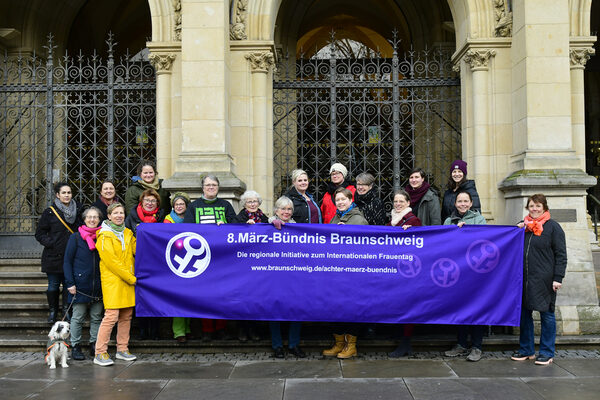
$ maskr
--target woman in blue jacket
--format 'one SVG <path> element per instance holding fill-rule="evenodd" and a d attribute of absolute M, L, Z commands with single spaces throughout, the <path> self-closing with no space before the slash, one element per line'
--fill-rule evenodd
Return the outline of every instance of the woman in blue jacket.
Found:
<path fill-rule="evenodd" d="M 85 225 L 80 226 L 77 232 L 71 235 L 66 247 L 63 267 L 65 278 L 65 285 L 69 293 L 68 298 L 69 304 L 72 304 L 73 314 L 71 320 L 71 343 L 73 347 L 72 356 L 73 360 L 84 360 L 85 356 L 80 347 L 82 327 L 89 307 L 90 317 L 90 347 L 93 355 L 98 330 L 102 319 L 103 304 L 102 299 L 99 263 L 99 257 L 96 247 L 96 233 L 100 229 L 99 225 L 102 212 L 97 208 L 92 206 L 82 213 Z"/>

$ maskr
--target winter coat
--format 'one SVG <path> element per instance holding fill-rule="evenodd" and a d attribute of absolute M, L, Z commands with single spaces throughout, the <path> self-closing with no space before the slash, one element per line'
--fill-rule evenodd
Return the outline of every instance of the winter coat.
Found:
<path fill-rule="evenodd" d="M 405 215 L 404 215 L 397 225 L 392 225 L 394 226 L 401 227 L 405 225 L 416 226 L 422 226 L 422 224 L 419 218 L 411 212 L 409 212 Z M 388 225 L 392 226 L 390 220 L 387 225 Z"/>
<path fill-rule="evenodd" d="M 438 195 L 436 190 L 432 188 L 428 188 L 430 189 L 426 192 L 418 206 L 417 212 L 417 216 L 421 221 L 423 226 L 436 225 L 441 225 L 442 223 L 440 216 L 440 204 Z"/>
<path fill-rule="evenodd" d="M 285 195 L 292 200 L 294 208 L 292 218 L 298 223 L 310 223 L 311 220 L 310 209 L 304 197 L 292 186 Z M 311 200 L 317 209 L 317 211 L 319 214 L 319 223 L 323 222 L 321 211 L 311 195 L 307 192 L 306 194 Z"/>
<path fill-rule="evenodd" d="M 529 231 L 525 232 L 524 246 L 523 307 L 530 310 L 554 312 L 555 307 L 556 295 L 552 287 L 552 281 L 561 282 L 565 275 L 567 260 L 565 234 L 559 223 L 551 219 L 544 223 L 542 235 L 538 236 Z"/>
<path fill-rule="evenodd" d="M 381 199 L 377 196 L 377 192 L 372 187 L 368 192 L 361 196 L 358 192 L 354 193 L 354 201 L 357 206 L 362 212 L 365 218 L 369 223 L 369 225 L 385 225 L 387 221 L 384 205 Z"/>
<path fill-rule="evenodd" d="M 63 270 L 64 254 L 71 232 L 67 229 L 50 208 L 46 208 L 39 219 L 35 235 L 36 240 L 44 246 L 41 261 L 41 271 L 47 273 L 62 274 Z M 65 217 L 61 210 L 55 205 L 53 207 L 65 223 L 67 223 L 73 232 L 76 232 L 78 227 L 83 224 L 81 217 L 82 206 L 77 202 L 77 215 L 73 224 L 69 224 L 65 219 Z"/>
<path fill-rule="evenodd" d="M 97 250 L 90 250 L 88 244 L 81 236 L 79 232 L 75 232 L 69 238 L 65 253 L 64 262 L 65 287 L 69 287 L 76 286 L 77 293 L 73 302 L 73 295 L 69 292 L 68 297 L 69 303 L 89 303 L 101 300 L 102 296 L 100 277 L 100 269 L 99 265 L 100 259 Z"/>
<path fill-rule="evenodd" d="M 470 209 L 461 217 L 458 213 L 458 211 L 454 213 L 444 221 L 444 225 L 449 225 L 453 224 L 456 225 L 460 222 L 463 222 L 468 225 L 486 225 L 486 219 L 478 212 Z"/>
<path fill-rule="evenodd" d="M 468 180 L 463 182 L 456 191 L 450 189 L 446 190 L 444 194 L 442 208 L 442 212 L 441 216 L 443 222 L 456 210 L 455 206 L 456 196 L 458 193 L 463 191 L 468 192 L 471 196 L 473 204 L 472 205 L 471 210 L 481 212 L 481 208 L 480 199 L 476 187 L 474 180 Z"/>
<path fill-rule="evenodd" d="M 127 190 L 125 196 L 125 207 L 126 213 L 130 213 L 133 207 L 137 206 L 140 203 L 139 198 L 143 192 L 146 188 L 138 181 L 129 186 Z M 171 210 L 170 197 L 170 193 L 162 187 L 163 180 L 159 178 L 159 188 L 157 191 L 159 195 L 160 199 L 160 207 L 164 213 L 163 215 L 168 215 Z"/>
<path fill-rule="evenodd" d="M 321 208 L 322 219 L 325 224 L 329 223 L 336 213 L 337 209 L 332 198 L 332 194 L 328 191 L 324 195 L 322 200 L 320 210 Z M 351 191 L 353 195 L 353 200 L 354 202 L 354 197 L 356 190 L 355 186 L 350 184 L 346 184 L 345 188 Z"/>
<path fill-rule="evenodd" d="M 100 210 L 102 214 L 100 217 L 101 218 L 100 220 L 101 222 L 107 219 L 108 218 L 107 214 L 107 210 L 108 206 L 101 201 L 100 196 L 92 205 Z M 123 204 L 119 198 L 115 198 L 115 202 L 119 202 L 119 203 Z"/>
<path fill-rule="evenodd" d="M 184 223 L 195 223 L 202 224 L 209 223 L 216 224 L 218 220 L 226 223 L 230 223 L 234 222 L 236 215 L 232 205 L 228 201 L 218 198 L 212 202 L 202 198 L 200 198 L 189 204 L 184 217 Z"/>
<path fill-rule="evenodd" d="M 134 236 L 138 235 L 137 234 L 137 226 L 142 222 L 140 218 L 137 213 L 137 204 L 129 213 L 125 221 L 125 226 L 133 232 Z M 158 214 L 156 215 L 157 223 L 162 223 L 164 219 L 164 211 L 160 208 Z"/>
<path fill-rule="evenodd" d="M 364 217 L 362 213 L 358 207 L 355 207 L 349 211 L 341 217 L 336 212 L 335 216 L 331 219 L 330 224 L 334 224 L 343 223 L 349 225 L 369 225 L 368 221 Z"/>
<path fill-rule="evenodd" d="M 126 228 L 123 233 L 124 235 L 124 246 L 116 235 L 109 229 L 104 226 L 97 232 L 97 242 L 96 246 L 100 257 L 101 284 L 105 309 L 119 309 L 135 306 L 135 288 L 136 278 L 134 274 L 134 257 L 136 249 L 136 240 L 132 231 Z"/>
<path fill-rule="evenodd" d="M 246 213 L 246 209 L 242 209 L 236 216 L 232 222 L 235 223 L 246 223 L 249 219 Z M 260 222 L 263 223 L 267 223 L 269 222 L 269 218 L 263 213 L 263 215 Z"/>

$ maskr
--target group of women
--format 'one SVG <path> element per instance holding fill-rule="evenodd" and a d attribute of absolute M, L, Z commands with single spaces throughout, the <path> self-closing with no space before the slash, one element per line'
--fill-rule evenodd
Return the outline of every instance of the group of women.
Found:
<path fill-rule="evenodd" d="M 486 220 L 480 213 L 481 206 L 474 181 L 467 179 L 467 164 L 460 159 L 451 164 L 448 186 L 440 206 L 439 194 L 426 180 L 425 172 L 420 167 L 410 172 L 408 186 L 394 193 L 391 216 L 387 216 L 382 202 L 374 189 L 375 178 L 370 173 L 361 173 L 356 178 L 356 187 L 350 182 L 347 167 L 337 162 L 330 167 L 330 182 L 320 205 L 309 192 L 309 178 L 306 172 L 298 169 L 291 173 L 292 187 L 275 202 L 274 216 L 268 217 L 260 208 L 262 198 L 254 191 L 246 191 L 241 198 L 242 209 L 237 215 L 230 203 L 218 197 L 219 179 L 209 174 L 202 179 L 202 196 L 191 203 L 187 194 L 181 192 L 171 195 L 162 188 L 154 164 L 145 162 L 140 165 L 136 182 L 127 189 L 124 205 L 117 200 L 115 186 L 110 181 L 103 182 L 98 202 L 81 213 L 82 207 L 73 200 L 70 186 L 57 183 L 55 203 L 42 214 L 35 237 L 44 245 L 42 268 L 48 275 L 49 323 L 59 318 L 58 303 L 60 282 L 66 288 L 63 298 L 63 312 L 67 314 L 68 304 L 73 306 L 72 329 L 73 359 L 85 359 L 80 347 L 82 323 L 88 308 L 90 312 L 90 341 L 96 365 L 109 365 L 113 363 L 106 350 L 112 328 L 117 324 L 117 359 L 132 360 L 136 358 L 128 351 L 129 331 L 135 303 L 134 289 L 135 283 L 134 264 L 136 227 L 141 223 L 270 223 L 279 229 L 286 223 L 317 223 L 396 226 L 404 230 L 423 225 L 443 225 L 485 224 Z M 535 359 L 532 310 L 539 311 L 542 319 L 542 336 L 537 364 L 552 363 L 556 331 L 554 313 L 556 291 L 560 289 L 566 266 L 566 249 L 564 233 L 559 224 L 550 219 L 546 198 L 541 193 L 528 198 L 526 205 L 529 214 L 518 226 L 525 228 L 524 285 L 519 349 L 511 359 L 520 360 Z M 444 354 L 451 357 L 466 354 L 469 361 L 478 361 L 482 355 L 483 326 L 458 326 L 458 344 Z M 345 359 L 356 355 L 358 324 L 335 324 L 333 331 L 334 345 L 322 354 Z M 202 319 L 202 339 L 225 338 L 226 320 Z M 287 353 L 300 358 L 307 356 L 299 347 L 301 322 L 290 322 Z M 414 325 L 404 324 L 399 345 L 389 356 L 400 357 L 412 354 L 410 342 Z M 184 344 L 191 335 L 190 318 L 173 318 L 174 338 Z M 280 322 L 269 322 L 275 358 L 285 358 Z M 256 321 L 238 322 L 238 340 L 259 339 Z M 158 318 L 139 320 L 141 337 L 158 338 Z M 470 333 L 471 339 L 470 351 L 467 340 Z"/>

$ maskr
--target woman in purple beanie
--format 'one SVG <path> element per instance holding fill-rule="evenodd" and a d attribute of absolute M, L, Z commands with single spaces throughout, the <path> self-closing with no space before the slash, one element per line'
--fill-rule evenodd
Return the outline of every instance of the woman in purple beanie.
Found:
<path fill-rule="evenodd" d="M 441 221 L 445 221 L 456 210 L 455 203 L 457 193 L 464 191 L 470 193 L 472 200 L 472 205 L 471 210 L 481 213 L 481 206 L 475 183 L 473 180 L 467 180 L 467 163 L 462 160 L 455 160 L 450 166 L 450 175 L 446 191 L 445 191 L 443 199 Z"/>

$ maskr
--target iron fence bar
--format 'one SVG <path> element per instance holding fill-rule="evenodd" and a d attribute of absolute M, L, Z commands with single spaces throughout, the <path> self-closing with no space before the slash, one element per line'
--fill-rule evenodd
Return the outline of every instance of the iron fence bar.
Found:
<path fill-rule="evenodd" d="M 399 62 L 396 48 L 394 46 L 392 62 L 392 81 L 393 85 L 392 94 L 392 112 L 393 116 L 392 120 L 393 128 L 393 184 L 394 192 L 400 188 L 400 128 L 399 115 L 400 111 L 399 96 L 399 88 L 398 84 L 399 78 Z"/>
<path fill-rule="evenodd" d="M 48 55 L 46 65 L 46 149 L 46 196 L 47 204 L 50 204 L 52 200 L 53 188 L 53 178 L 54 148 L 54 133 L 53 129 L 54 121 L 54 107 L 53 100 L 54 96 L 53 89 L 53 75 L 54 71 L 53 64 L 53 46 L 52 37 L 51 33 L 48 37 L 48 47 L 47 45 Z"/>
<path fill-rule="evenodd" d="M 112 33 L 109 33 L 109 37 L 107 41 L 108 46 L 107 77 L 108 82 L 107 95 L 107 150 L 108 172 L 107 170 L 108 179 L 113 180 L 114 178 L 114 57 L 113 50 L 114 42 Z"/>
<path fill-rule="evenodd" d="M 331 163 L 336 162 L 337 152 L 337 139 L 336 103 L 336 98 L 337 94 L 336 85 L 336 64 L 335 53 L 332 45 L 332 49 L 330 59 L 330 82 L 331 86 L 330 91 L 330 146 Z"/>

